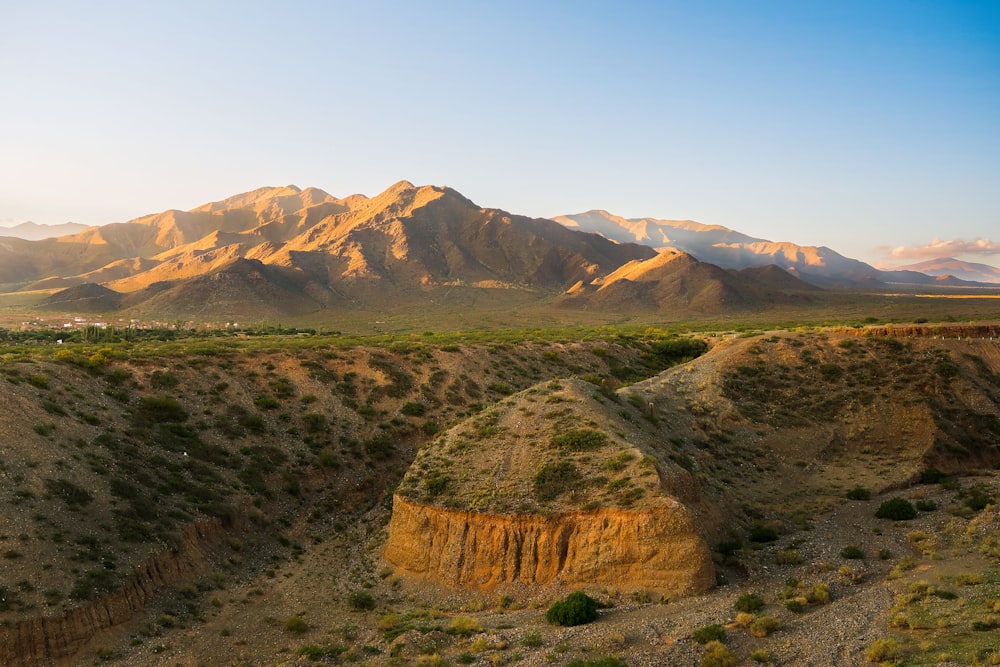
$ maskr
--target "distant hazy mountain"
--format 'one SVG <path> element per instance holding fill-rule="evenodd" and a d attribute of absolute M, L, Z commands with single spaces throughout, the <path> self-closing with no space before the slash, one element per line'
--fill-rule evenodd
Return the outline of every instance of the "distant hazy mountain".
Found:
<path fill-rule="evenodd" d="M 847 278 L 854 282 L 867 282 L 877 280 L 877 270 L 864 263 L 847 258 L 825 247 L 801 246 L 790 243 L 778 243 L 752 237 L 719 225 L 707 225 L 687 220 L 661 220 L 650 218 L 625 219 L 602 210 L 594 210 L 583 213 L 558 217 L 554 219 L 570 228 L 599 233 L 619 242 L 632 241 L 658 248 L 673 248 L 693 255 L 700 260 L 726 268 L 738 269 L 774 264 L 805 278 L 842 280 Z"/>
<path fill-rule="evenodd" d="M 811 300 L 809 294 L 818 289 L 776 266 L 752 267 L 741 270 L 725 270 L 715 265 L 697 260 L 690 254 L 673 250 L 665 250 L 652 259 L 631 261 L 610 274 L 591 281 L 576 283 L 561 301 L 562 306 L 587 309 L 594 308 L 616 312 L 633 312 L 653 310 L 686 313 L 722 313 L 730 311 L 758 309 L 781 303 L 804 303 Z"/>
<path fill-rule="evenodd" d="M 985 264 L 968 262 L 951 258 L 938 258 L 903 266 L 896 267 L 895 270 L 904 270 L 915 271 L 934 276 L 944 276 L 949 275 L 964 280 L 988 283 L 1000 283 L 1000 268 Z"/>
<path fill-rule="evenodd" d="M 70 222 L 54 225 L 40 224 L 29 221 L 10 227 L 0 227 L 0 237 L 10 237 L 28 240 L 39 240 L 73 234 L 87 228 L 87 226 L 79 223 Z"/>
<path fill-rule="evenodd" d="M 898 283 L 938 285 L 958 285 L 964 282 L 956 279 L 939 280 L 917 272 L 881 271 L 863 262 L 846 257 L 826 247 L 802 246 L 787 242 L 776 242 L 752 237 L 719 225 L 707 225 L 687 220 L 662 220 L 651 218 L 625 219 L 602 210 L 593 210 L 579 214 L 559 216 L 553 219 L 569 228 L 596 233 L 620 242 L 637 242 L 659 249 L 672 248 L 694 255 L 697 259 L 729 269 L 741 269 L 757 266 L 776 265 L 811 283 L 818 285 L 874 285 L 882 283 Z"/>

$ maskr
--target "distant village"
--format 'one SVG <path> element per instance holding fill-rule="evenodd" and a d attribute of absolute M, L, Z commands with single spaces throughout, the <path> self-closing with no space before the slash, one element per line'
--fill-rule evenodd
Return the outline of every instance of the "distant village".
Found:
<path fill-rule="evenodd" d="M 43 318 L 37 318 L 19 323 L 21 330 L 51 329 L 77 330 L 92 327 L 104 329 L 110 326 L 122 329 L 157 330 L 189 330 L 193 329 L 206 330 L 234 330 L 240 328 L 240 324 L 236 322 L 216 323 L 174 320 L 169 322 L 158 320 L 145 321 L 136 319 L 118 319 L 112 322 L 88 319 L 80 316 L 66 316 L 53 320 L 47 320 Z"/>

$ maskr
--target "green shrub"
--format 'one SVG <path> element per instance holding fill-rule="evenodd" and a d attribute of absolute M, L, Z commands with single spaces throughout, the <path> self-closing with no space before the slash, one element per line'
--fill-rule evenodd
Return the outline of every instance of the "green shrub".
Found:
<path fill-rule="evenodd" d="M 375 460 L 383 461 L 389 459 L 396 452 L 396 446 L 393 438 L 386 433 L 380 433 L 365 441 L 364 446 L 366 452 L 368 456 Z"/>
<path fill-rule="evenodd" d="M 298 657 L 304 656 L 305 657 L 312 661 L 317 661 L 325 657 L 325 652 L 319 645 L 304 645 L 295 650 L 294 655 Z"/>
<path fill-rule="evenodd" d="M 542 502 L 554 500 L 574 486 L 582 477 L 571 461 L 559 461 L 543 464 L 533 478 L 533 485 L 536 498 Z"/>
<path fill-rule="evenodd" d="M 162 371 L 158 370 L 151 373 L 149 380 L 152 387 L 156 389 L 169 389 L 178 386 L 179 380 L 175 373 L 168 371 Z"/>
<path fill-rule="evenodd" d="M 767 636 L 781 627 L 781 623 L 778 619 L 765 615 L 757 618 L 750 624 L 749 629 L 750 634 L 756 637 L 762 638 Z"/>
<path fill-rule="evenodd" d="M 466 616 L 459 616 L 454 618 L 448 629 L 448 632 L 462 637 L 468 637 L 475 633 L 482 632 L 482 625 L 476 619 Z"/>
<path fill-rule="evenodd" d="M 300 616 L 294 615 L 287 618 L 284 622 L 283 626 L 284 630 L 296 634 L 303 634 L 308 628 L 307 624 Z"/>
<path fill-rule="evenodd" d="M 724 628 L 718 624 L 712 624 L 698 629 L 692 634 L 692 639 L 699 644 L 707 644 L 713 641 L 722 642 L 726 642 L 726 634 Z"/>
<path fill-rule="evenodd" d="M 598 618 L 597 602 L 581 591 L 575 591 L 567 596 L 564 600 L 555 602 L 548 610 L 546 614 L 546 620 L 551 624 L 566 626 L 574 626 L 589 623 Z"/>
<path fill-rule="evenodd" d="M 375 601 L 372 595 L 366 591 L 356 591 L 349 594 L 348 602 L 351 608 L 356 611 L 367 611 L 375 608 Z"/>
<path fill-rule="evenodd" d="M 871 499 L 871 491 L 868 489 L 860 486 L 856 486 L 848 491 L 846 495 L 847 499 L 867 501 Z"/>
<path fill-rule="evenodd" d="M 274 410 L 279 408 L 281 404 L 277 399 L 269 395 L 259 395 L 254 401 L 254 405 L 261 410 Z"/>
<path fill-rule="evenodd" d="M 56 479 L 46 478 L 44 482 L 46 489 L 50 494 L 59 498 L 71 507 L 76 506 L 85 506 L 93 501 L 93 496 L 90 492 L 69 480 L 62 478 Z"/>
<path fill-rule="evenodd" d="M 134 419 L 138 426 L 148 426 L 161 423 L 175 423 L 184 422 L 189 417 L 188 413 L 177 399 L 165 396 L 148 396 L 140 398 Z"/>
<path fill-rule="evenodd" d="M 971 624 L 971 628 L 975 631 L 983 632 L 993 630 L 1000 626 L 1000 617 L 989 615 L 983 620 L 979 620 L 975 621 Z"/>
<path fill-rule="evenodd" d="M 840 556 L 845 559 L 865 559 L 865 554 L 859 547 L 852 545 L 847 545 L 840 552 Z"/>
<path fill-rule="evenodd" d="M 48 437 L 50 435 L 55 431 L 56 427 L 55 423 L 38 423 L 33 426 L 34 432 L 44 437 Z"/>
<path fill-rule="evenodd" d="M 937 503 L 935 501 L 927 499 L 920 499 L 916 501 L 915 506 L 918 511 L 925 512 L 929 512 L 934 511 L 938 509 Z"/>
<path fill-rule="evenodd" d="M 889 639 L 879 639 L 872 643 L 866 651 L 866 658 L 871 663 L 895 665 L 901 663 L 903 656 L 902 651 L 899 645 L 895 640 Z"/>
<path fill-rule="evenodd" d="M 289 398 L 295 395 L 296 391 L 294 385 L 288 377 L 279 377 L 267 383 L 277 398 Z"/>
<path fill-rule="evenodd" d="M 634 459 L 634 455 L 629 452 L 621 452 L 604 463 L 604 469 L 610 472 L 619 472 L 624 469 L 630 461 Z"/>
<path fill-rule="evenodd" d="M 751 527 L 749 538 L 751 542 L 760 543 L 773 542 L 778 540 L 779 536 L 777 531 L 772 527 L 759 524 Z"/>
<path fill-rule="evenodd" d="M 804 605 L 800 600 L 794 599 L 790 599 L 785 602 L 784 605 L 786 609 L 795 613 L 801 613 L 804 609 Z"/>
<path fill-rule="evenodd" d="M 735 667 L 738 663 L 736 656 L 720 642 L 710 642 L 706 647 L 706 652 L 701 661 L 701 667 Z"/>
<path fill-rule="evenodd" d="M 734 604 L 734 610 L 744 612 L 753 613 L 758 611 L 764 607 L 764 600 L 757 593 L 744 593 L 738 598 Z"/>
<path fill-rule="evenodd" d="M 917 511 L 912 504 L 904 498 L 897 496 L 882 503 L 874 515 L 878 518 L 883 518 L 895 521 L 914 519 L 917 515 Z"/>
<path fill-rule="evenodd" d="M 551 438 L 551 444 L 556 447 L 573 451 L 585 451 L 597 449 L 605 445 L 608 440 L 607 436 L 602 432 L 590 429 L 572 429 L 562 434 L 556 435 Z"/>
<path fill-rule="evenodd" d="M 433 498 L 438 496 L 446 492 L 451 482 L 451 478 L 447 475 L 438 472 L 434 472 L 429 475 L 423 480 L 422 485 L 427 496 Z"/>
<path fill-rule="evenodd" d="M 528 632 L 523 638 L 521 642 L 523 646 L 530 648 L 536 648 L 541 647 L 544 643 L 539 632 Z"/>
<path fill-rule="evenodd" d="M 775 556 L 775 562 L 779 565 L 799 565 L 803 563 L 803 558 L 801 554 L 798 550 L 792 548 L 788 548 L 777 552 Z"/>
<path fill-rule="evenodd" d="M 61 416 L 68 416 L 68 414 L 64 407 L 58 403 L 50 399 L 43 399 L 40 404 L 45 411 L 51 414 Z"/>
<path fill-rule="evenodd" d="M 843 369 L 835 364 L 827 363 L 823 363 L 818 366 L 818 369 L 824 380 L 829 381 L 835 381 L 842 377 L 844 373 Z"/>
<path fill-rule="evenodd" d="M 829 586 L 824 583 L 816 584 L 806 596 L 808 602 L 815 604 L 827 604 L 830 600 L 830 595 Z"/>
<path fill-rule="evenodd" d="M 979 512 L 989 505 L 994 503 L 994 500 L 990 494 L 988 488 L 983 483 L 978 483 L 969 488 L 965 493 L 964 505 L 970 509 Z"/>
<path fill-rule="evenodd" d="M 427 411 L 427 407 L 423 403 L 417 402 L 406 402 L 400 410 L 403 415 L 420 417 L 425 415 Z"/>
<path fill-rule="evenodd" d="M 327 418 L 324 414 L 318 413 L 305 413 L 302 416 L 305 427 L 307 432 L 313 434 L 320 433 L 327 430 L 328 424 Z"/>

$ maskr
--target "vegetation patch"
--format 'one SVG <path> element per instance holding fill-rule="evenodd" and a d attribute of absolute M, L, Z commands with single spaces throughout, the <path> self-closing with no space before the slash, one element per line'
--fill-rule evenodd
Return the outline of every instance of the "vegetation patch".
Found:
<path fill-rule="evenodd" d="M 707 644 L 713 641 L 722 642 L 726 642 L 726 633 L 724 628 L 718 624 L 712 624 L 698 629 L 692 634 L 692 639 L 699 644 Z"/>
<path fill-rule="evenodd" d="M 875 514 L 876 518 L 883 518 L 898 521 L 914 519 L 917 515 L 917 510 L 909 500 L 896 496 L 882 503 L 877 510 Z"/>
<path fill-rule="evenodd" d="M 605 433 L 591 429 L 573 429 L 564 433 L 553 436 L 550 441 L 553 446 L 562 449 L 570 451 L 578 452 L 595 450 L 605 446 L 608 442 L 608 438 Z"/>
<path fill-rule="evenodd" d="M 533 487 L 536 498 L 543 503 L 554 500 L 573 488 L 582 478 L 581 474 L 573 463 L 569 461 L 562 460 L 543 464 L 533 477 Z"/>
<path fill-rule="evenodd" d="M 575 591 L 562 600 L 554 603 L 548 610 L 546 614 L 546 620 L 551 624 L 565 626 L 577 626 L 595 621 L 598 617 L 598 602 L 581 591 Z"/>
<path fill-rule="evenodd" d="M 759 595 L 755 593 L 745 593 L 740 595 L 734 604 L 734 609 L 740 612 L 753 613 L 762 609 L 765 604 L 763 598 Z"/>

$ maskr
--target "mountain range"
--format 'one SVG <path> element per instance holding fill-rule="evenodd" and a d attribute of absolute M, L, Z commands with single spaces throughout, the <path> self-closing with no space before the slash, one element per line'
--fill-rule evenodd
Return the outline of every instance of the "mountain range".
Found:
<path fill-rule="evenodd" d="M 602 210 L 543 220 L 480 207 L 449 187 L 417 186 L 403 180 L 373 198 L 355 194 L 341 199 L 317 188 L 264 187 L 187 211 L 173 210 L 41 240 L 0 238 L 0 292 L 49 292 L 39 307 L 72 312 L 127 312 L 135 316 L 179 316 L 205 319 L 279 317 L 348 308 L 382 309 L 429 302 L 456 289 L 548 301 L 560 307 L 628 312 L 641 310 L 707 312 L 762 308 L 781 303 L 808 303 L 817 286 L 874 286 L 898 283 L 953 286 L 974 284 L 951 277 L 934 277 L 914 271 L 883 271 L 830 250 L 755 239 L 727 228 L 688 221 L 620 218 Z"/>
<path fill-rule="evenodd" d="M 662 220 L 651 218 L 622 218 L 602 210 L 593 210 L 578 214 L 559 216 L 554 219 L 569 228 L 597 233 L 615 241 L 640 243 L 659 249 L 667 248 L 678 249 L 696 256 L 699 260 L 727 268 L 739 269 L 756 266 L 776 265 L 815 285 L 840 286 L 870 286 L 899 283 L 905 284 L 959 286 L 982 278 L 960 276 L 947 272 L 927 273 L 915 266 L 883 271 L 863 262 L 846 257 L 826 247 L 802 246 L 787 242 L 776 242 L 752 237 L 719 225 L 708 225 L 688 220 Z"/>
<path fill-rule="evenodd" d="M 0 227 L 0 237 L 7 236 L 27 240 L 39 240 L 73 234 L 86 229 L 87 225 L 71 222 L 54 225 L 42 224 L 28 221 L 9 227 Z"/>
<path fill-rule="evenodd" d="M 987 283 L 1000 283 L 1000 269 L 983 263 L 968 262 L 949 257 L 928 260 L 908 265 L 896 267 L 894 270 L 916 271 L 931 276 L 942 276 L 949 275 L 963 280 Z"/>

